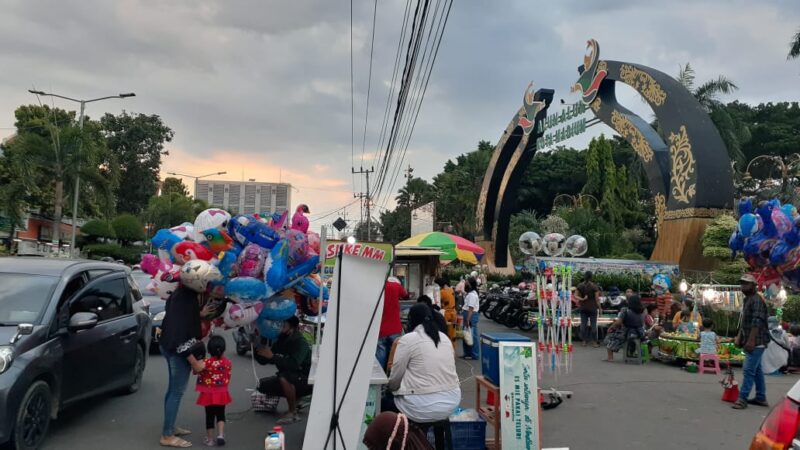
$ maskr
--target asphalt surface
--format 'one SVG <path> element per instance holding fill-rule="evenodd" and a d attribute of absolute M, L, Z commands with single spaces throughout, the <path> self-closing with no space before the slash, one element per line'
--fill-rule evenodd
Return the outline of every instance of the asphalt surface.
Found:
<path fill-rule="evenodd" d="M 543 447 L 568 447 L 572 449 L 745 449 L 769 410 L 753 406 L 743 411 L 732 410 L 729 403 L 722 402 L 721 376 L 692 374 L 670 365 L 654 362 L 639 366 L 602 362 L 605 349 L 584 348 L 576 344 L 571 373 L 545 373 L 539 382 L 542 388 L 556 387 L 574 392 L 573 397 L 555 409 L 541 412 Z M 161 355 L 150 355 L 141 390 L 130 396 L 107 396 L 87 401 L 66 411 L 52 424 L 49 436 L 43 448 L 47 450 L 64 449 L 157 449 L 163 414 L 163 396 L 166 388 L 167 370 Z M 234 366 L 230 391 L 234 401 L 228 408 L 227 440 L 229 449 L 260 449 L 267 434 L 287 407 L 284 401 L 279 406 L 278 415 L 249 411 L 249 391 L 255 384 L 251 359 L 228 352 Z M 195 431 L 188 439 L 203 449 L 204 418 L 203 409 L 195 404 L 196 394 L 192 389 L 193 378 L 183 400 L 178 424 Z M 475 400 L 474 374 L 480 374 L 480 363 L 458 359 L 456 365 L 462 384 L 462 407 L 473 407 Z M 774 405 L 799 378 L 790 376 L 767 377 L 769 401 Z M 301 449 L 305 427 L 305 421 L 284 427 L 288 449 Z M 512 331 L 482 317 L 479 326 L 480 331 Z M 274 374 L 273 366 L 255 366 L 259 377 Z M 456 355 L 461 355 L 461 346 L 458 342 Z M 741 380 L 741 372 L 737 369 L 737 379 Z"/>

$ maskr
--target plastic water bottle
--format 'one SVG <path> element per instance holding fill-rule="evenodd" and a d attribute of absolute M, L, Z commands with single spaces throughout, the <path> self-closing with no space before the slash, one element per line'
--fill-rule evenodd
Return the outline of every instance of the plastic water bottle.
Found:
<path fill-rule="evenodd" d="M 285 436 L 283 432 L 282 431 L 282 427 L 280 426 L 274 426 L 273 429 L 273 434 L 277 434 L 279 436 L 280 442 L 280 450 L 285 450 Z"/>
<path fill-rule="evenodd" d="M 265 441 L 265 450 L 281 450 L 281 446 L 280 437 L 276 434 L 272 433 Z"/>

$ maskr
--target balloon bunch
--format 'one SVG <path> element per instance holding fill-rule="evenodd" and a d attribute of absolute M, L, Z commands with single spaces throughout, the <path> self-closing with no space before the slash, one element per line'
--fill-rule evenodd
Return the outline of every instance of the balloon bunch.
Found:
<path fill-rule="evenodd" d="M 739 201 L 738 208 L 739 218 L 737 227 L 730 237 L 729 244 L 734 256 L 740 252 L 758 280 L 760 285 L 770 288 L 782 284 L 796 290 L 800 289 L 800 220 L 797 209 L 791 204 L 782 205 L 778 199 L 760 202 L 754 207 L 752 198 L 744 198 Z"/>
<path fill-rule="evenodd" d="M 566 239 L 564 235 L 557 233 L 550 233 L 541 238 L 537 232 L 529 231 L 522 234 L 519 239 L 519 247 L 522 252 L 527 255 L 535 255 L 542 251 L 548 256 L 555 257 L 565 254 L 575 257 L 584 256 L 588 250 L 588 242 L 583 236 L 577 235 L 573 235 Z"/>
<path fill-rule="evenodd" d="M 216 326 L 231 328 L 255 324 L 263 338 L 276 339 L 284 321 L 296 313 L 299 304 L 306 314 L 315 315 L 324 312 L 328 297 L 327 289 L 317 274 L 319 267 L 320 238 L 317 233 L 308 231 L 309 221 L 303 214 L 309 212 L 308 206 L 300 204 L 289 222 L 287 212 L 261 215 L 257 214 L 232 216 L 224 210 L 213 208 L 200 213 L 193 224 L 187 223 L 168 229 L 160 229 L 151 241 L 159 255 L 144 255 L 141 264 L 142 270 L 151 275 L 153 280 L 147 288 L 166 300 L 178 284 L 201 293 L 208 293 L 213 300 L 218 302 L 218 316 L 213 321 Z M 322 290 L 323 305 L 319 305 L 320 290 Z M 210 324 L 205 324 L 204 330 L 210 329 Z"/>

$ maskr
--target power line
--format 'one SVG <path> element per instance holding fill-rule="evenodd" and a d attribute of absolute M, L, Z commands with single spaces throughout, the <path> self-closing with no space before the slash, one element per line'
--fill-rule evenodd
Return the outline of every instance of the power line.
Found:
<path fill-rule="evenodd" d="M 364 156 L 369 115 L 370 98 L 371 88 L 371 81 L 373 61 L 373 57 L 375 34 L 377 11 L 377 0 L 374 1 L 373 20 L 372 35 L 371 39 L 370 56 L 368 80 L 368 85 L 366 101 L 365 118 L 363 137 L 362 141 L 361 164 L 363 167 L 364 161 Z"/>
<path fill-rule="evenodd" d="M 354 167 L 354 86 L 353 63 L 353 1 L 350 0 L 350 73 L 351 95 L 351 168 Z M 353 184 L 353 191 L 355 191 L 355 179 L 353 174 L 352 178 Z"/>
<path fill-rule="evenodd" d="M 393 121 L 386 148 L 386 154 L 379 172 L 377 187 L 376 191 L 381 192 L 387 174 L 390 169 L 391 160 L 393 155 L 399 129 L 405 109 L 406 102 L 413 77 L 413 72 L 421 38 L 424 33 L 424 27 L 429 5 L 429 0 L 425 0 L 421 15 L 420 14 L 420 0 L 418 0 L 413 19 L 411 33 L 408 43 L 406 53 L 406 60 L 402 79 Z"/>
<path fill-rule="evenodd" d="M 413 121 L 409 130 L 401 156 L 398 167 L 401 167 L 413 133 L 419 114 L 424 97 L 427 91 L 428 84 L 432 73 L 442 40 L 453 2 L 453 0 L 450 0 L 443 20 L 440 18 L 435 36 L 434 40 L 436 47 L 427 67 L 423 71 L 424 84 L 422 88 L 422 92 L 416 106 L 416 110 L 413 114 Z M 396 173 L 387 191 L 387 200 L 383 203 L 385 205 L 394 187 L 397 176 Z M 432 24 L 431 29 L 434 28 Z"/>
<path fill-rule="evenodd" d="M 395 61 L 392 73 L 392 79 L 390 83 L 390 87 L 385 109 L 384 116 L 374 158 L 374 160 L 381 166 L 381 161 L 385 155 L 381 155 L 388 127 L 389 116 L 390 108 L 394 94 L 397 78 L 402 47 L 406 32 L 406 28 L 410 14 L 410 10 L 411 0 L 407 0 L 403 21 L 401 27 L 401 33 L 398 42 Z"/>

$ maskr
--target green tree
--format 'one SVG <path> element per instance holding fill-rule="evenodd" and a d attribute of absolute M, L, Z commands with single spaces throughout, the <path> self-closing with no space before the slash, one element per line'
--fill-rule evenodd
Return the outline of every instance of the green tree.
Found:
<path fill-rule="evenodd" d="M 474 238 L 476 231 L 475 212 L 485 173 L 494 148 L 488 141 L 480 141 L 476 150 L 459 156 L 454 161 L 448 160 L 445 165 L 443 171 L 434 177 L 434 184 L 437 194 L 436 220 L 440 222 L 451 222 L 455 234 L 469 238 Z"/>
<path fill-rule="evenodd" d="M 33 202 L 30 206 L 37 208 L 44 213 L 51 213 L 55 223 L 60 223 L 67 203 L 73 198 L 75 175 L 81 174 L 80 211 L 83 216 L 99 214 L 98 203 L 100 199 L 109 200 L 109 179 L 99 175 L 98 169 L 106 153 L 106 147 L 97 123 L 85 117 L 83 131 L 79 129 L 75 120 L 75 113 L 56 108 L 52 109 L 48 106 L 22 105 L 15 111 L 17 134 L 6 146 L 13 153 L 17 154 L 21 163 L 30 167 L 30 179 L 37 187 L 39 204 Z M 54 227 L 53 241 L 60 240 L 59 227 Z M 43 202 L 51 199 L 48 205 Z"/>
<path fill-rule="evenodd" d="M 723 75 L 719 75 L 716 79 L 706 81 L 697 87 L 695 83 L 695 71 L 688 62 L 679 69 L 678 80 L 700 103 L 706 109 L 719 132 L 726 146 L 730 158 L 740 166 L 744 164 L 745 160 L 742 150 L 742 146 L 748 138 L 748 133 L 742 129 L 741 124 L 736 124 L 719 99 L 720 95 L 731 94 L 739 88 L 734 82 Z"/>
<path fill-rule="evenodd" d="M 398 243 L 410 237 L 410 224 L 411 210 L 406 207 L 398 207 L 392 211 L 384 210 L 380 215 L 380 231 L 385 242 L 390 242 L 394 244 Z"/>
<path fill-rule="evenodd" d="M 728 243 L 731 235 L 737 227 L 737 222 L 735 218 L 729 215 L 721 215 L 713 220 L 706 228 L 702 239 L 703 255 L 717 260 L 717 267 L 714 273 L 714 277 L 715 281 L 725 284 L 736 284 L 740 276 L 748 267 L 741 254 L 735 258 L 731 258 L 731 251 L 728 247 Z"/>
<path fill-rule="evenodd" d="M 168 177 L 164 179 L 161 188 L 161 195 L 167 195 L 174 192 L 179 194 L 183 196 L 189 196 L 189 192 L 187 186 L 183 183 L 181 179 L 172 177 Z"/>
<path fill-rule="evenodd" d="M 356 226 L 354 231 L 354 235 L 358 242 L 362 242 L 373 241 L 371 242 L 380 241 L 381 224 L 374 220 L 372 220 L 367 228 L 367 223 L 363 221 L 359 222 Z M 368 229 L 371 231 L 368 235 Z"/>
<path fill-rule="evenodd" d="M 17 227 L 23 226 L 27 210 L 33 201 L 33 193 L 38 191 L 36 185 L 33 181 L 33 170 L 19 150 L 14 148 L 0 146 L 0 213 L 8 222 L 8 248 L 10 248 Z"/>
<path fill-rule="evenodd" d="M 511 216 L 508 239 L 509 245 L 509 249 L 511 253 L 513 261 L 519 264 L 523 263 L 525 259 L 524 255 L 519 248 L 518 242 L 521 235 L 528 231 L 533 231 L 541 234 L 541 230 L 540 221 L 535 211 L 531 210 L 524 210 Z"/>
<path fill-rule="evenodd" d="M 193 222 L 197 215 L 194 201 L 190 198 L 173 192 L 167 195 L 157 196 L 151 197 L 145 215 L 145 221 L 153 225 L 155 230 L 171 227 L 186 222 Z"/>
<path fill-rule="evenodd" d="M 538 152 L 524 172 L 518 188 L 519 207 L 523 210 L 527 209 L 536 211 L 540 215 L 545 215 L 549 213 L 555 199 L 560 194 L 575 195 L 580 193 L 587 180 L 586 169 L 586 152 L 571 148 L 559 147 L 550 152 Z"/>
<path fill-rule="evenodd" d="M 119 174 L 119 182 L 115 190 L 115 195 L 118 201 L 119 211 L 135 214 L 141 213 L 148 205 L 149 198 L 155 194 L 162 158 L 168 154 L 163 145 L 172 140 L 174 133 L 162 120 L 158 115 L 131 114 L 124 112 L 119 115 L 105 114 L 100 121 L 110 152 L 105 164 L 111 172 Z"/>
<path fill-rule="evenodd" d="M 800 28 L 792 38 L 790 42 L 788 57 L 787 58 L 791 59 L 800 57 Z"/>
<path fill-rule="evenodd" d="M 96 243 L 100 238 L 111 239 L 116 237 L 113 228 L 110 223 L 104 220 L 90 220 L 81 227 L 81 235 L 84 236 L 86 242 L 90 244 Z"/>
<path fill-rule="evenodd" d="M 133 242 L 144 240 L 145 238 L 144 228 L 138 218 L 130 214 L 122 214 L 114 219 L 112 222 L 112 226 L 116 237 L 123 247 L 128 246 Z"/>
<path fill-rule="evenodd" d="M 425 180 L 415 177 L 411 177 L 406 183 L 398 192 L 396 199 L 398 205 L 402 207 L 407 207 L 413 209 L 433 201 L 435 197 L 435 191 L 434 186 L 429 183 Z"/>

